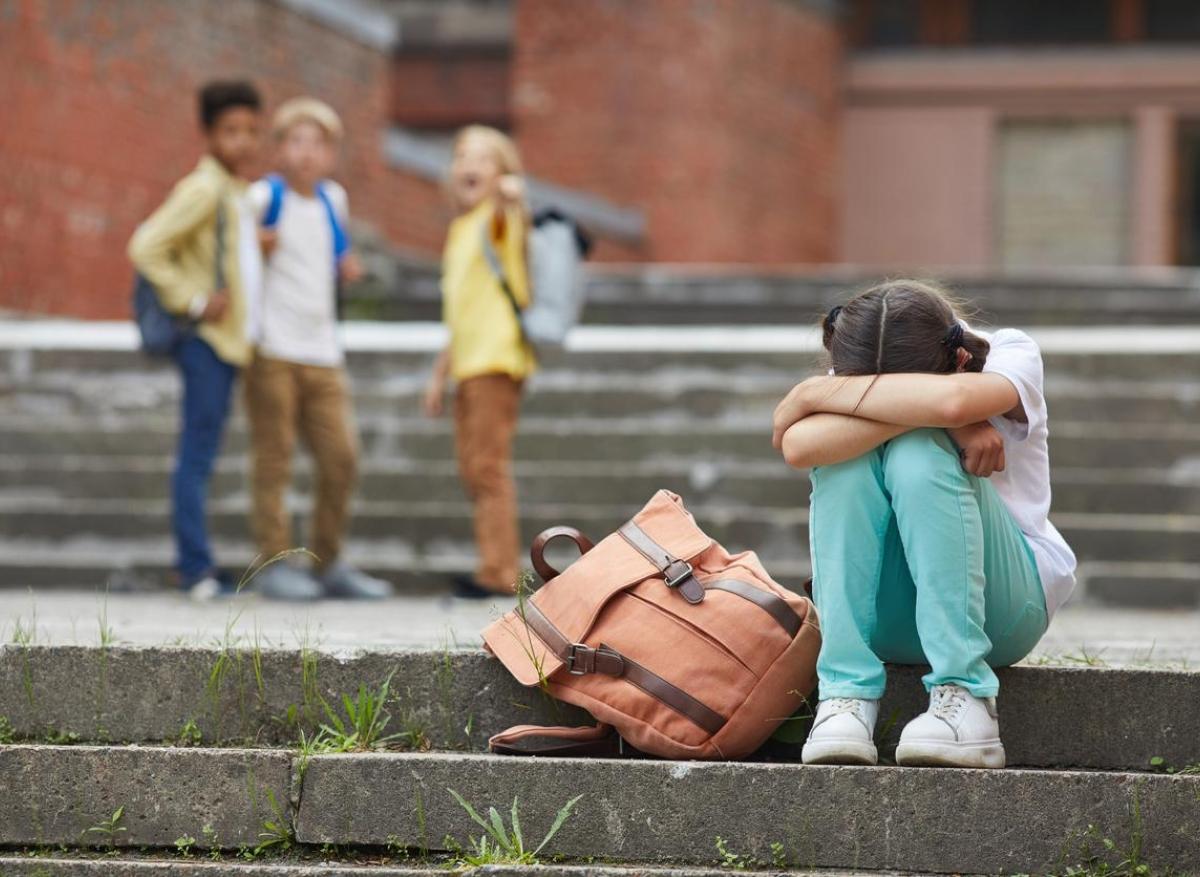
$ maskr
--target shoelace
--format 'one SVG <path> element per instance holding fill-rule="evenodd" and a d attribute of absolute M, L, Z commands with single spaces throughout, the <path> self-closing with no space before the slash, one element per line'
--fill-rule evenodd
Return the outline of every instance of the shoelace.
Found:
<path fill-rule="evenodd" d="M 858 709 L 859 701 L 848 698 L 832 698 L 825 702 L 829 704 L 829 712 L 834 715 L 848 713 L 857 713 Z"/>
<path fill-rule="evenodd" d="M 935 716 L 944 720 L 951 720 L 957 718 L 966 707 L 966 698 L 964 690 L 954 685 L 934 686 L 932 693 L 930 712 Z"/>

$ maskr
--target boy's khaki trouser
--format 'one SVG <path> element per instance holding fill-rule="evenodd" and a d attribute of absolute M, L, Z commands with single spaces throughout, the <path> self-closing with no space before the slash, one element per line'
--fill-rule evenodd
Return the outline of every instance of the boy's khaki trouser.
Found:
<path fill-rule="evenodd" d="M 514 593 L 518 572 L 519 534 L 516 494 L 511 465 L 512 443 L 517 423 L 522 383 L 505 374 L 486 374 L 458 382 L 455 401 L 456 447 L 460 474 L 466 490 L 474 505 L 474 531 L 479 557 L 475 578 L 482 587 L 502 593 Z"/>
<path fill-rule="evenodd" d="M 347 524 L 349 503 L 357 476 L 358 446 L 346 376 L 342 368 L 305 365 L 257 355 L 245 373 L 245 397 L 252 444 L 253 476 L 252 528 L 263 562 L 294 546 L 283 495 L 291 479 L 291 464 L 298 431 L 314 458 L 316 495 L 309 548 L 316 557 L 315 564 L 319 571 L 338 558 Z"/>

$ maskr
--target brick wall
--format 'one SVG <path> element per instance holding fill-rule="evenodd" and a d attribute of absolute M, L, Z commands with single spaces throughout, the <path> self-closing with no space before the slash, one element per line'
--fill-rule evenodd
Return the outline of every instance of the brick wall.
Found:
<path fill-rule="evenodd" d="M 791 0 L 761 0 L 752 6 L 740 0 L 590 0 L 586 3 L 564 3 L 559 0 L 516 0 L 512 107 L 517 136 L 530 171 L 553 182 L 597 193 L 615 202 L 644 208 L 648 219 L 648 242 L 638 256 L 652 261 L 821 262 L 834 258 L 836 229 L 837 93 L 841 45 L 833 21 L 815 5 Z M 634 255 L 601 247 L 601 257 Z"/>
<path fill-rule="evenodd" d="M 347 185 L 355 215 L 372 223 L 394 241 L 432 254 L 439 249 L 448 216 L 436 185 L 388 169 L 382 160 L 378 137 L 387 113 L 388 56 L 266 0 L 0 0 L 0 65 L 5 121 L 0 130 L 0 308 L 115 319 L 127 315 L 130 269 L 123 252 L 135 225 L 163 198 L 174 181 L 193 166 L 202 148 L 195 118 L 195 88 L 210 77 L 248 76 L 260 84 L 270 109 L 288 97 L 308 92 L 327 100 L 341 112 L 349 132 L 338 177 Z"/>

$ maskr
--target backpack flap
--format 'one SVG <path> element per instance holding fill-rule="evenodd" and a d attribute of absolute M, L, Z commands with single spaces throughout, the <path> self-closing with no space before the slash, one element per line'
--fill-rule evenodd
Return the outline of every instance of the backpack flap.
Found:
<path fill-rule="evenodd" d="M 568 661 L 603 662 L 610 659 L 604 650 L 585 647 L 582 643 L 608 601 L 618 593 L 651 577 L 664 577 L 663 587 L 674 587 L 683 601 L 691 579 L 689 561 L 706 551 L 713 543 L 683 506 L 679 496 L 661 489 L 633 519 L 627 531 L 610 535 L 529 598 L 482 631 L 485 644 L 523 685 L 530 686 L 543 682 L 563 670 Z M 640 546 L 629 540 L 634 531 L 643 535 Z M 650 548 L 651 544 L 657 547 L 660 558 Z"/>

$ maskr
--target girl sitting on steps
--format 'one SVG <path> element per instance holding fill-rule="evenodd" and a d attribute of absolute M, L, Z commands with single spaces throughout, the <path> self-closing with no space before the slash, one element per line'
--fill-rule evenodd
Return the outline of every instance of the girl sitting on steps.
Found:
<path fill-rule="evenodd" d="M 1010 665 L 1029 654 L 1074 586 L 1075 555 L 1048 519 L 1050 500 L 1047 418 L 1040 351 L 1030 336 L 1011 328 L 987 334 L 968 328 L 939 287 L 904 279 L 878 285 L 830 311 L 823 325 L 830 373 L 799 383 L 775 409 L 773 442 L 791 466 L 812 469 L 810 532 L 814 595 L 824 636 L 818 663 L 820 704 L 802 757 L 805 763 L 876 764 L 873 734 L 885 681 L 884 662 L 931 665 L 923 681 L 930 694 L 929 709 L 904 727 L 895 758 L 900 765 L 1004 767 L 996 707 L 999 682 L 992 668 Z"/>

